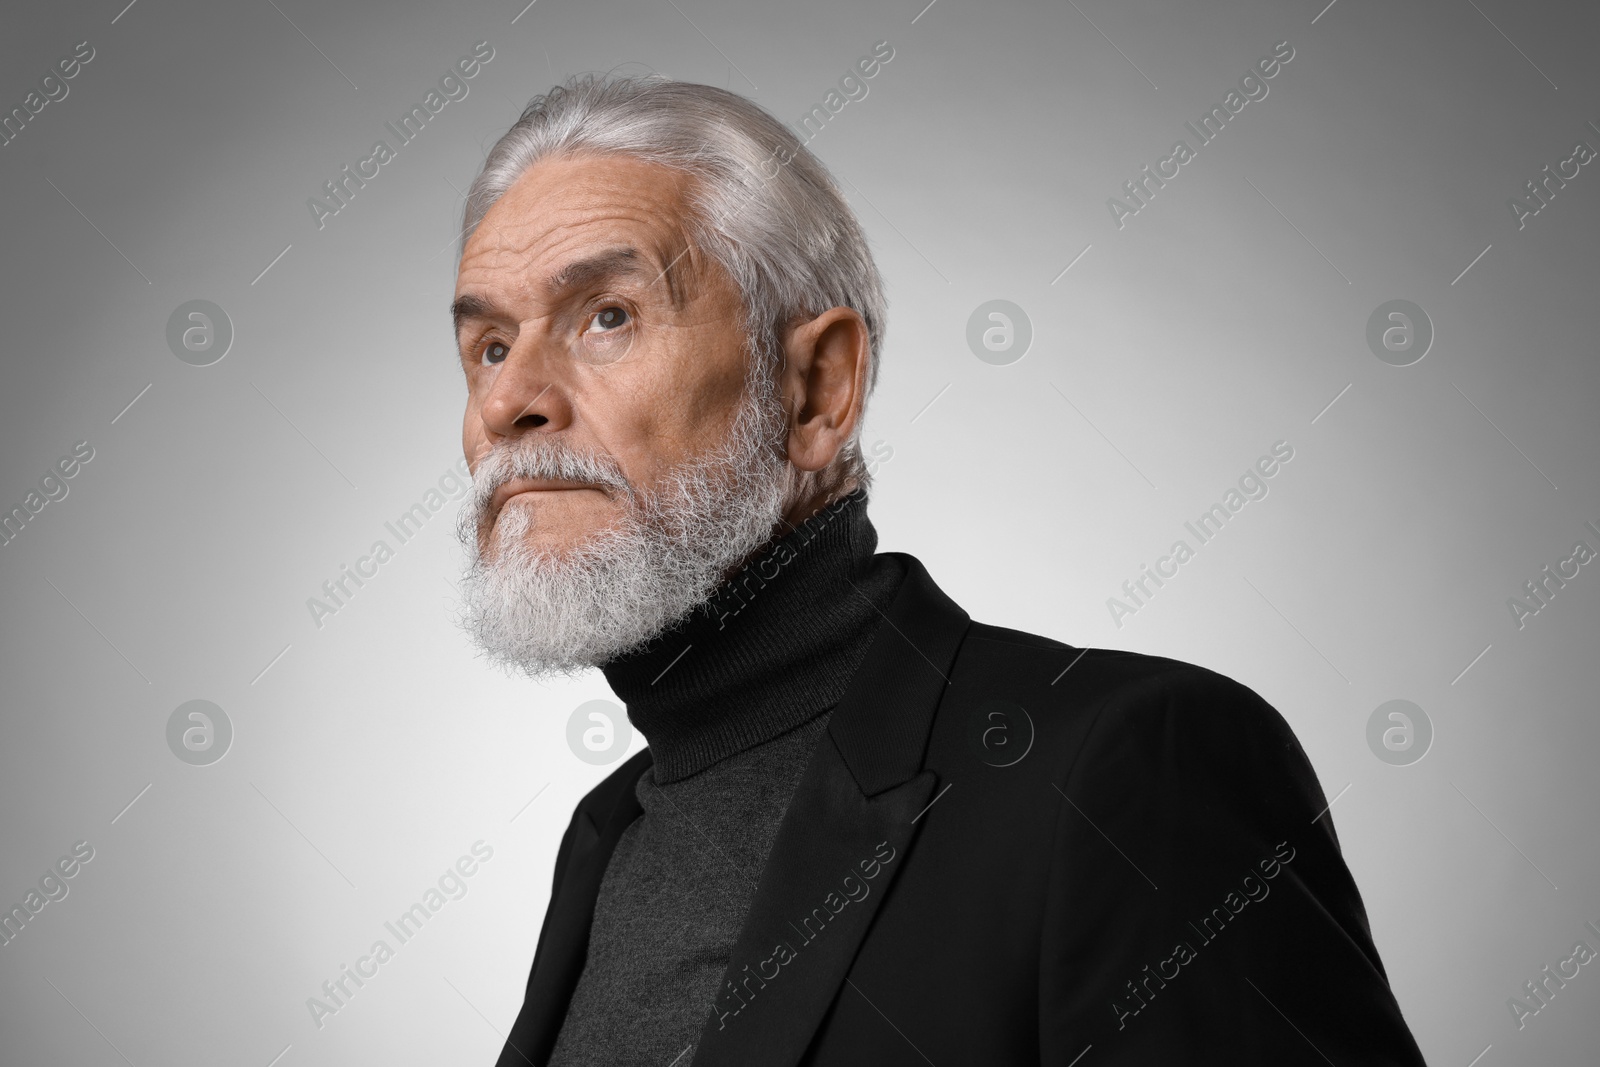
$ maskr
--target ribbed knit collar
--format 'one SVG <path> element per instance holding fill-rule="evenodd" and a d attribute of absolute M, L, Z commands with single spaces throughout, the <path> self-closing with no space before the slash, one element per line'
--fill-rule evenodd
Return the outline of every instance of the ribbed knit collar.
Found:
<path fill-rule="evenodd" d="M 601 668 L 613 690 L 626 704 L 629 719 L 650 744 L 655 781 L 662 784 L 688 777 L 725 758 L 790 731 L 833 707 L 841 699 L 885 608 L 904 575 L 904 567 L 892 557 L 874 555 L 878 536 L 866 513 L 866 494 L 858 490 L 817 512 L 747 564 L 687 618 L 642 649 L 611 660 Z"/>

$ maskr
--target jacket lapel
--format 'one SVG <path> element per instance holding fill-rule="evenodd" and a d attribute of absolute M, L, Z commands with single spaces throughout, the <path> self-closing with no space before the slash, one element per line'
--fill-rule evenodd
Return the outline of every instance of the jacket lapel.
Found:
<path fill-rule="evenodd" d="M 631 758 L 617 773 L 621 788 L 609 812 L 596 813 L 582 809 L 573 823 L 571 850 L 558 878 L 536 951 L 524 1003 L 496 1067 L 544 1067 L 552 1050 L 585 961 L 593 912 L 606 866 L 623 831 L 641 812 L 633 786 L 651 762 L 648 748 Z"/>
<path fill-rule="evenodd" d="M 936 794 L 936 774 L 922 768 L 927 739 L 956 654 L 970 622 L 967 614 L 941 591 L 916 558 L 895 552 L 908 571 L 845 695 L 831 715 L 828 731 L 809 761 L 779 830 L 711 1013 L 701 1033 L 693 1067 L 791 1067 L 800 1060 L 828 1008 L 840 990 L 870 923 L 914 844 L 917 818 Z"/>

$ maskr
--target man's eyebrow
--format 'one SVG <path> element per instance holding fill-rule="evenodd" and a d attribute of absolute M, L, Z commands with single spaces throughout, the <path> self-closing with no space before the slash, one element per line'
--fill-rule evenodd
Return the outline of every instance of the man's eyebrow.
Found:
<path fill-rule="evenodd" d="M 674 264 L 659 272 L 632 246 L 621 246 L 567 263 L 548 276 L 540 286 L 547 299 L 555 299 L 570 291 L 612 278 L 651 276 L 648 284 L 665 279 L 670 300 L 675 307 L 683 307 L 683 294 L 678 273 L 672 269 Z M 451 302 L 451 315 L 457 334 L 465 320 L 473 318 L 493 318 L 502 313 L 496 304 L 485 298 L 471 294 L 465 294 Z"/>
<path fill-rule="evenodd" d="M 565 265 L 549 277 L 544 284 L 544 292 L 552 299 L 567 291 L 612 278 L 650 275 L 646 288 L 665 279 L 670 302 L 676 308 L 683 308 L 685 294 L 679 270 L 673 270 L 682 254 L 667 263 L 663 269 L 657 271 L 650 259 L 633 246 L 620 246 Z"/>
<path fill-rule="evenodd" d="M 573 289 L 586 287 L 598 281 L 625 276 L 646 274 L 649 268 L 637 250 L 629 245 L 606 250 L 591 256 L 569 262 L 551 274 L 541 285 L 546 297 L 557 297 Z"/>
<path fill-rule="evenodd" d="M 496 306 L 491 302 L 479 296 L 469 294 L 465 294 L 451 301 L 450 311 L 455 331 L 458 335 L 465 320 L 470 318 L 481 319 L 494 317 Z"/>

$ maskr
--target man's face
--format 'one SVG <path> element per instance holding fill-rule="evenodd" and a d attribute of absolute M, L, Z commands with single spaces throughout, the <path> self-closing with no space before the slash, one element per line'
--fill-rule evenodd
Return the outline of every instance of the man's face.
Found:
<path fill-rule="evenodd" d="M 487 212 L 464 249 L 455 294 L 458 347 L 468 386 L 462 448 L 475 471 L 485 454 L 531 436 L 594 457 L 613 471 L 602 483 L 514 477 L 499 486 L 481 519 L 480 550 L 494 556 L 502 524 L 514 528 L 526 548 L 560 557 L 618 521 L 633 490 L 651 492 L 669 471 L 724 441 L 746 387 L 745 337 L 738 289 L 717 262 L 689 248 L 680 222 L 688 210 L 689 178 L 680 172 L 618 155 L 549 159 L 530 168 Z M 503 524 L 512 509 L 527 509 L 519 522 Z"/>
<path fill-rule="evenodd" d="M 687 180 L 673 171 L 624 158 L 547 160 L 531 169 L 487 212 L 464 252 L 453 310 L 469 389 L 463 445 L 474 472 L 474 495 L 460 518 L 470 560 L 462 584 L 465 627 L 492 660 L 537 676 L 601 665 L 655 637 L 706 601 L 725 577 L 769 541 L 783 518 L 791 468 L 785 453 L 787 420 L 772 367 L 747 359 L 739 293 L 718 264 L 687 248 L 679 221 L 686 211 Z"/>

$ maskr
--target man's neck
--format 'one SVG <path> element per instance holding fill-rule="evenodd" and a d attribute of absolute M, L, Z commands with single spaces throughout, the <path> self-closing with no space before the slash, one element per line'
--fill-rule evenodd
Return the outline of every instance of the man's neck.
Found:
<path fill-rule="evenodd" d="M 832 707 L 840 698 L 905 570 L 893 556 L 875 555 L 876 533 L 867 517 L 865 495 L 848 494 L 802 520 L 734 575 L 691 615 L 645 646 L 602 665 L 605 675 L 654 753 L 658 783 L 684 778 L 731 755 L 796 728 Z"/>
<path fill-rule="evenodd" d="M 799 498 L 784 505 L 782 516 L 763 543 L 723 573 L 724 582 L 730 581 L 757 560 L 771 552 L 777 544 L 823 510 L 837 503 L 852 494 L 857 488 L 856 480 L 852 478 L 830 491 L 823 490 L 794 494 Z"/>

